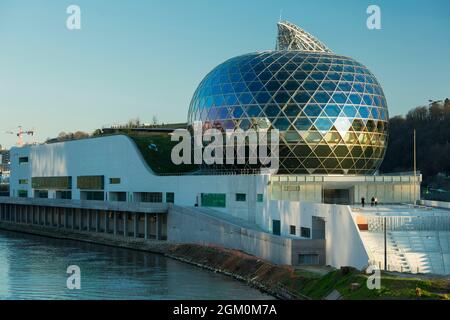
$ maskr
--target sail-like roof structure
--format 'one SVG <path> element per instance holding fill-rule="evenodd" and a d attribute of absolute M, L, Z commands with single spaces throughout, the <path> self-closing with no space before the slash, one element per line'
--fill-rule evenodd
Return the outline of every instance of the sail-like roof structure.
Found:
<path fill-rule="evenodd" d="M 302 51 L 325 52 L 332 52 L 325 45 L 313 36 L 304 30 L 293 24 L 289 22 L 285 21 L 280 21 L 278 24 L 278 32 L 277 45 L 276 50 L 298 50 Z"/>

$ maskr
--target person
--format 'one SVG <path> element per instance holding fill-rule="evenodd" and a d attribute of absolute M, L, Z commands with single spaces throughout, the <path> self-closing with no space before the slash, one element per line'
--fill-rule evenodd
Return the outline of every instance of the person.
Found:
<path fill-rule="evenodd" d="M 364 209 L 365 203 L 365 199 L 363 196 L 361 199 L 361 204 Z"/>
<path fill-rule="evenodd" d="M 376 208 L 378 204 L 378 200 L 376 196 L 375 198 L 375 206 Z"/>
<path fill-rule="evenodd" d="M 372 208 L 375 204 L 375 197 L 372 197 L 371 202 L 371 206 Z"/>

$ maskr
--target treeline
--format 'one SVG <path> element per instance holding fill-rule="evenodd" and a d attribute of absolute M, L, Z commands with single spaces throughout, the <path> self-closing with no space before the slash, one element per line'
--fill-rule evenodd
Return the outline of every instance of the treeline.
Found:
<path fill-rule="evenodd" d="M 443 101 L 433 101 L 427 106 L 421 106 L 409 111 L 406 117 L 402 116 L 397 116 L 390 119 L 389 143 L 385 159 L 380 169 L 381 172 L 387 173 L 413 170 L 413 132 L 416 128 L 417 144 L 417 169 L 421 171 L 425 180 L 438 174 L 450 175 L 450 99 Z"/>

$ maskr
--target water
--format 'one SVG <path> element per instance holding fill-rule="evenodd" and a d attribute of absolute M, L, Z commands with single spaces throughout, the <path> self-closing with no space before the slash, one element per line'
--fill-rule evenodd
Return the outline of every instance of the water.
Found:
<path fill-rule="evenodd" d="M 0 299 L 111 299 L 115 300 L 130 299 L 271 299 L 271 297 L 228 277 L 214 273 L 155 254 L 65 240 L 60 240 L 9 232 L 0 230 Z M 69 290 L 66 285 L 68 274 L 67 267 L 71 265 L 78 265 L 81 270 L 81 290 Z"/>

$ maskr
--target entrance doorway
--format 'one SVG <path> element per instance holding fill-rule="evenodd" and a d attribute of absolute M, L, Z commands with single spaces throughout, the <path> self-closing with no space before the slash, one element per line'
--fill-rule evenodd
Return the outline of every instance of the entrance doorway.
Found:
<path fill-rule="evenodd" d="M 324 189 L 324 199 L 323 199 L 325 204 L 349 205 L 351 203 L 350 198 L 350 190 L 348 189 Z"/>

